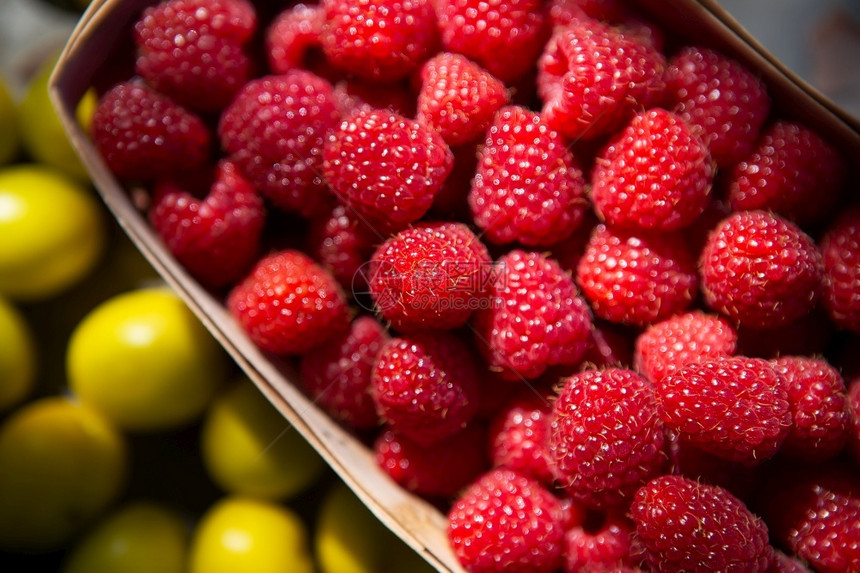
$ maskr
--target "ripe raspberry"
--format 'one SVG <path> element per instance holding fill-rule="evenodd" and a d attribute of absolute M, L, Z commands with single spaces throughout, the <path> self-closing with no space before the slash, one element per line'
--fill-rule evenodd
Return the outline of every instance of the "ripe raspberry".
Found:
<path fill-rule="evenodd" d="M 773 456 L 778 450 L 789 431 L 792 422 L 790 405 L 782 377 L 765 360 L 739 356 L 735 357 L 722 357 L 690 363 L 666 375 L 654 383 L 659 400 L 660 415 L 668 427 L 697 447 L 729 460 L 755 465 Z"/>
<path fill-rule="evenodd" d="M 489 464 L 486 453 L 486 429 L 479 425 L 470 425 L 463 430 L 449 437 L 428 446 L 422 446 L 390 430 L 386 430 L 379 435 L 373 444 L 378 465 L 400 486 L 421 496 L 442 499 L 451 498 L 489 469 Z"/>
<path fill-rule="evenodd" d="M 555 32 L 545 48 L 539 62 L 537 82 L 540 95 L 544 103 L 543 111 L 549 125 L 570 139 L 591 139 L 614 132 L 626 124 L 635 111 L 649 108 L 656 104 L 663 90 L 663 74 L 665 63 L 663 56 L 650 45 L 611 26 L 589 18 L 579 18 Z"/>
<path fill-rule="evenodd" d="M 370 261 L 369 286 L 376 310 L 399 331 L 413 331 L 421 329 L 437 329 L 446 330 L 462 326 L 476 309 L 485 307 L 491 302 L 487 297 L 487 290 L 493 277 L 492 261 L 485 247 L 469 228 L 460 223 L 430 223 L 408 228 L 389 238 L 373 254 Z"/>
<path fill-rule="evenodd" d="M 336 201 L 332 208 L 311 219 L 309 231 L 309 253 L 324 266 L 329 269 L 344 289 L 353 293 L 367 292 L 366 269 L 362 267 L 369 259 L 382 237 L 370 228 L 349 209 Z"/>
<path fill-rule="evenodd" d="M 775 122 L 764 130 L 750 155 L 735 165 L 729 176 L 728 197 L 733 210 L 768 210 L 795 222 L 802 227 L 819 223 L 826 219 L 839 197 L 845 177 L 846 167 L 839 152 L 814 131 L 799 123 L 785 120 Z"/>
<path fill-rule="evenodd" d="M 538 253 L 513 250 L 495 261 L 495 277 L 488 294 L 493 305 L 475 312 L 473 323 L 478 344 L 491 368 L 509 380 L 538 378 L 551 365 L 577 365 L 582 359 L 590 343 L 591 318 L 588 306 L 579 294 L 571 277 L 554 261 Z"/>
<path fill-rule="evenodd" d="M 321 37 L 326 15 L 322 5 L 298 3 L 290 6 L 277 14 L 265 31 L 264 42 L 265 52 L 270 70 L 273 74 L 286 74 L 290 69 L 307 67 L 316 49 L 321 51 Z"/>
<path fill-rule="evenodd" d="M 300 364 L 300 377 L 302 384 L 312 399 L 336 419 L 358 429 L 373 428 L 380 424 L 372 391 L 371 377 L 374 364 L 383 345 L 390 339 L 382 325 L 372 317 L 362 315 L 353 321 L 348 331 L 313 349 L 302 356 Z"/>
<path fill-rule="evenodd" d="M 669 60 L 665 73 L 667 104 L 672 110 L 692 125 L 709 148 L 713 159 L 719 167 L 729 167 L 749 156 L 770 110 L 770 100 L 765 84 L 742 64 L 716 51 L 695 46 L 687 46 Z"/>
<path fill-rule="evenodd" d="M 139 80 L 130 80 L 116 85 L 101 97 L 91 119 L 90 131 L 95 145 L 109 168 L 117 178 L 127 181 L 149 181 L 200 168 L 208 161 L 211 151 L 211 135 L 209 130 L 198 116 L 182 107 L 166 96 L 155 91 Z"/>
<path fill-rule="evenodd" d="M 637 491 L 631 510 L 637 538 L 643 548 L 646 565 L 655 573 L 685 571 L 691 572 L 726 571 L 755 573 L 766 571 L 774 553 L 768 542 L 768 529 L 764 522 L 750 511 L 744 503 L 722 488 L 703 484 L 680 476 L 666 475 L 654 479 Z"/>
<path fill-rule="evenodd" d="M 435 0 L 435 4 L 442 44 L 445 50 L 462 54 L 479 64 L 500 80 L 509 83 L 519 79 L 534 67 L 545 39 L 544 16 L 540 0 Z"/>
<path fill-rule="evenodd" d="M 436 130 L 450 146 L 467 144 L 483 136 L 496 111 L 510 102 L 504 83 L 463 55 L 443 51 L 425 62 L 420 73 L 421 88 L 418 94 L 417 119 Z"/>
<path fill-rule="evenodd" d="M 821 255 L 810 237 L 793 224 L 779 217 L 763 211 L 747 211 L 734 213 L 722 221 L 711 234 L 702 253 L 700 262 L 702 285 L 706 303 L 712 308 L 745 326 L 758 329 L 774 328 L 788 323 L 809 313 L 815 304 L 822 276 L 822 262 Z"/>
<path fill-rule="evenodd" d="M 830 226 L 821 242 L 824 270 L 822 303 L 832 321 L 840 328 L 860 333 L 860 208 L 855 207 L 844 213 Z"/>
<path fill-rule="evenodd" d="M 630 555 L 633 524 L 621 515 L 600 513 L 595 512 L 590 520 L 588 515 L 585 522 L 567 529 L 565 536 L 565 573 L 595 572 L 623 571 L 632 566 Z"/>
<path fill-rule="evenodd" d="M 825 360 L 795 356 L 784 356 L 771 361 L 773 367 L 785 381 L 793 423 L 782 447 L 784 453 L 806 461 L 816 462 L 832 458 L 841 452 L 847 438 L 849 418 L 846 406 L 846 390 L 844 380 L 837 370 Z"/>
<path fill-rule="evenodd" d="M 331 274 L 304 254 L 293 250 L 283 250 L 264 256 L 255 266 L 247 277 L 233 288 L 227 300 L 228 310 L 255 344 L 264 351 L 276 354 L 301 354 L 345 331 L 349 323 L 348 310 L 344 294 Z"/>
<path fill-rule="evenodd" d="M 691 362 L 723 356 L 733 356 L 737 348 L 737 332 L 724 318 L 697 310 L 670 317 L 645 329 L 636 339 L 634 364 L 637 370 L 655 384 L 664 376 Z"/>
<path fill-rule="evenodd" d="M 303 70 L 292 70 L 283 75 L 267 76 L 250 81 L 240 91 L 221 116 L 218 129 L 222 147 L 239 166 L 265 197 L 269 198 L 276 207 L 308 216 L 318 212 L 324 207 L 327 194 L 326 184 L 322 176 L 322 149 L 327 136 L 336 126 L 339 118 L 334 103 L 331 85 L 320 77 Z"/>
<path fill-rule="evenodd" d="M 150 223 L 179 262 L 202 284 L 211 288 L 219 288 L 233 283 L 243 277 L 257 259 L 260 249 L 260 240 L 265 220 L 265 207 L 262 199 L 233 163 L 223 159 L 214 170 L 214 180 L 202 200 L 195 195 L 195 190 L 177 180 L 163 180 L 155 185 L 153 201 L 148 214 Z"/>
<path fill-rule="evenodd" d="M 762 487 L 762 514 L 775 540 L 789 552 L 808 563 L 816 571 L 823 573 L 833 573 L 860 570 L 860 528 L 857 523 L 860 512 L 860 486 L 854 469 L 841 464 L 825 463 L 786 468 L 781 471 L 774 471 L 771 480 Z"/>
<path fill-rule="evenodd" d="M 695 261 L 686 243 L 673 233 L 652 234 L 628 232 L 601 224 L 596 227 L 577 268 L 576 279 L 596 316 L 612 322 L 642 326 L 659 321 L 685 310 L 697 295 L 698 281 Z"/>
<path fill-rule="evenodd" d="M 373 372 L 372 379 L 377 409 L 393 430 L 422 446 L 427 446 L 451 436 L 462 430 L 473 417 L 478 407 L 478 385 L 475 361 L 467 347 L 453 334 L 440 332 L 401 335 L 387 342 L 378 356 Z"/>
<path fill-rule="evenodd" d="M 322 0 L 321 4 L 325 12 L 325 21 L 321 37 L 324 54 L 332 64 L 352 74 L 368 79 L 384 81 L 394 81 L 405 77 L 420 66 L 421 62 L 433 53 L 438 44 L 434 9 L 430 0 Z"/>
<path fill-rule="evenodd" d="M 503 244 L 517 241 L 526 246 L 546 246 L 565 239 L 580 225 L 588 205 L 585 180 L 582 172 L 560 135 L 551 129 L 539 114 L 518 106 L 510 106 L 499 110 L 487 132 L 485 142 L 479 153 L 477 170 L 468 199 L 476 225 L 482 229 L 490 243 Z"/>
<path fill-rule="evenodd" d="M 207 112 L 217 112 L 229 103 L 235 94 L 254 74 L 252 61 L 245 49 L 256 30 L 257 18 L 254 6 L 246 0 L 167 0 L 145 9 L 134 27 L 134 37 L 137 48 L 136 71 L 151 86 L 185 106 Z"/>
<path fill-rule="evenodd" d="M 447 535 L 460 564 L 471 573 L 490 573 L 501 571 L 516 573 L 551 573 L 561 566 L 563 559 L 563 511 L 559 500 L 538 482 L 507 468 L 497 468 L 478 478 L 449 509 Z"/>
<path fill-rule="evenodd" d="M 453 154 L 439 134 L 422 124 L 386 110 L 362 110 L 345 120 L 326 144 L 323 152 L 325 177 L 335 192 L 345 204 L 378 229 L 399 230 L 423 216 L 431 206 L 434 196 L 450 173 L 453 163 Z"/>
<path fill-rule="evenodd" d="M 553 469 L 554 463 L 549 451 L 550 416 L 551 404 L 547 398 L 528 391 L 500 409 L 490 424 L 489 433 L 490 455 L 493 466 L 504 466 L 537 480 L 549 487 L 553 485 L 554 476 Z"/>
<path fill-rule="evenodd" d="M 609 145 L 597 160 L 592 178 L 591 197 L 598 215 L 609 225 L 635 229 L 669 231 L 688 226 L 703 212 L 709 203 L 714 171 L 708 150 L 686 122 L 670 112 L 657 108 L 637 114 L 628 125 Z"/>
<path fill-rule="evenodd" d="M 664 449 L 664 427 L 658 415 L 656 399 L 652 386 L 646 380 L 630 370 L 615 368 L 602 370 L 588 370 L 567 378 L 554 404 L 551 419 L 550 451 L 556 461 L 559 480 L 573 499 L 591 507 L 602 508 L 620 506 L 630 502 L 635 491 L 648 480 L 664 471 L 667 459 Z"/>

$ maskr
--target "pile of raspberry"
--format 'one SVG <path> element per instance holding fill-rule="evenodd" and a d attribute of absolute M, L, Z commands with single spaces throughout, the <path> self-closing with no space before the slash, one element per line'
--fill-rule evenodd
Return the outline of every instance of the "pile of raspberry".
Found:
<path fill-rule="evenodd" d="M 304 392 L 372 449 L 380 466 L 398 485 L 446 510 L 451 548 L 469 572 L 644 571 L 860 571 L 860 215 L 854 157 L 845 156 L 819 129 L 788 113 L 753 69 L 715 49 L 660 25 L 621 0 L 325 0 L 309 4 L 236 0 L 166 0 L 144 9 L 132 29 L 133 58 L 113 57 L 98 78 L 101 99 L 91 124 L 92 139 L 118 181 L 147 193 L 139 205 L 175 259 L 228 308 L 235 321 L 263 352 L 295 367 Z"/>

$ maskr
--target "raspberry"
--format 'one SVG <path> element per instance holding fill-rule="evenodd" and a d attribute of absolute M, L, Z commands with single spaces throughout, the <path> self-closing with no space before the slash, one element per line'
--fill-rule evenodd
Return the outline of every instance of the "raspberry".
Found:
<path fill-rule="evenodd" d="M 581 170 L 560 135 L 551 129 L 539 114 L 518 106 L 508 106 L 498 112 L 487 132 L 484 147 L 479 151 L 478 164 L 468 199 L 476 225 L 484 231 L 489 242 L 504 244 L 516 241 L 526 246 L 541 246 L 550 245 L 566 238 L 578 227 L 588 206 L 585 181 Z"/>
<path fill-rule="evenodd" d="M 385 344 L 378 357 L 372 375 L 372 380 L 377 408 L 393 430 L 422 446 L 429 446 L 455 434 L 464 428 L 474 415 L 478 405 L 478 384 L 475 360 L 462 341 L 451 333 L 435 332 L 431 333 L 414 333 L 393 338 Z"/>
<path fill-rule="evenodd" d="M 635 366 L 639 372 L 654 383 L 658 382 L 662 377 L 691 362 L 723 356 L 732 356 L 736 353 L 738 336 L 735 330 L 724 318 L 697 310 L 670 317 L 645 329 L 638 337 L 635 344 Z"/>
<path fill-rule="evenodd" d="M 265 220 L 265 208 L 262 199 L 233 163 L 223 159 L 216 168 L 211 188 L 202 200 L 195 196 L 194 191 L 179 181 L 165 180 L 155 185 L 153 205 L 149 209 L 149 221 L 175 257 L 198 281 L 209 288 L 220 288 L 233 283 L 243 277 L 256 260 L 260 250 L 260 240 Z"/>
<path fill-rule="evenodd" d="M 768 210 L 795 222 L 802 227 L 819 223 L 827 217 L 836 203 L 841 192 L 846 170 L 843 160 L 838 151 L 814 131 L 799 123 L 785 120 L 777 121 L 765 129 L 749 156 L 735 165 L 729 176 L 728 197 L 733 210 Z"/>
<path fill-rule="evenodd" d="M 698 281 L 695 261 L 686 243 L 673 233 L 650 234 L 614 229 L 602 224 L 596 226 L 577 268 L 576 279 L 586 299 L 597 317 L 613 322 L 641 326 L 660 321 L 689 307 L 697 293 Z"/>
<path fill-rule="evenodd" d="M 396 483 L 407 490 L 428 498 L 446 499 L 455 495 L 470 484 L 489 468 L 486 452 L 486 433 L 483 427 L 476 425 L 471 425 L 456 434 L 428 446 L 422 446 L 390 430 L 383 431 L 375 440 L 374 447 L 377 463 Z"/>
<path fill-rule="evenodd" d="M 377 244 L 382 238 L 349 209 L 336 201 L 330 211 L 324 212 L 311 219 L 309 233 L 309 253 L 317 260 L 329 269 L 343 287 L 354 294 L 365 292 L 367 288 L 365 264 L 373 253 Z"/>
<path fill-rule="evenodd" d="M 430 207 L 434 197 L 452 169 L 453 155 L 446 143 L 436 132 L 420 123 L 387 110 L 361 110 L 344 121 L 326 144 L 323 152 L 325 177 L 339 198 L 369 223 L 380 229 L 399 230 L 422 217 Z"/>
<path fill-rule="evenodd" d="M 646 380 L 630 370 L 615 368 L 602 370 L 588 370 L 567 378 L 554 403 L 551 419 L 550 451 L 556 461 L 559 480 L 573 499 L 591 507 L 601 508 L 619 506 L 629 503 L 634 492 L 648 480 L 664 471 L 667 459 L 664 449 L 664 428 L 658 415 L 656 400 L 652 386 Z"/>
<path fill-rule="evenodd" d="M 551 403 L 545 398 L 529 391 L 499 410 L 489 426 L 489 437 L 491 460 L 494 466 L 506 466 L 524 475 L 535 479 L 548 486 L 552 486 L 554 477 L 553 470 L 554 464 L 548 448 L 548 439 L 550 431 L 550 419 Z"/>
<path fill-rule="evenodd" d="M 696 46 L 686 46 L 669 60 L 665 73 L 667 106 L 691 124 L 710 149 L 712 157 L 719 167 L 729 167 L 749 156 L 770 110 L 770 100 L 765 84 L 742 64 L 716 51 Z"/>
<path fill-rule="evenodd" d="M 492 304 L 487 308 L 479 309 L 474 315 L 473 325 L 479 346 L 492 369 L 499 371 L 504 378 L 511 380 L 537 378 L 551 365 L 577 365 L 582 359 L 590 343 L 591 316 L 587 305 L 581 297 L 571 277 L 554 261 L 538 253 L 513 250 L 497 260 L 494 280 L 488 295 Z"/>
<path fill-rule="evenodd" d="M 489 303 L 486 294 L 493 272 L 492 261 L 484 245 L 463 223 L 430 223 L 408 228 L 389 238 L 373 254 L 370 261 L 369 286 L 376 310 L 399 331 L 412 331 L 423 329 L 450 329 L 462 326 L 473 312 Z"/>
<path fill-rule="evenodd" d="M 371 377 L 374 364 L 383 345 L 390 339 L 382 325 L 372 317 L 362 315 L 353 321 L 348 331 L 330 340 L 327 344 L 316 347 L 302 356 L 300 363 L 300 375 L 301 383 L 312 399 L 336 419 L 358 429 L 373 428 L 380 424 L 372 391 Z"/>
<path fill-rule="evenodd" d="M 434 0 L 443 49 L 462 54 L 479 64 L 500 80 L 510 83 L 527 74 L 534 66 L 545 39 L 544 16 L 540 0 Z"/>
<path fill-rule="evenodd" d="M 418 108 L 417 119 L 436 130 L 450 146 L 467 144 L 483 136 L 496 111 L 510 101 L 505 85 L 491 74 L 464 56 L 444 51 L 425 62 L 420 73 L 421 88 L 418 94 Z"/>
<path fill-rule="evenodd" d="M 722 571 L 748 572 L 753 573 L 766 571 L 774 553 L 768 542 L 768 529 L 764 522 L 750 511 L 744 503 L 722 488 L 703 484 L 680 476 L 665 475 L 654 479 L 637 491 L 630 511 L 635 525 L 635 534 L 644 551 L 645 563 L 655 573 L 685 571 L 691 572 Z"/>
<path fill-rule="evenodd" d="M 540 95 L 544 102 L 543 111 L 547 121 L 552 127 L 570 139 L 591 139 L 614 132 L 626 124 L 635 111 L 652 107 L 664 89 L 662 77 L 665 64 L 663 56 L 650 45 L 611 26 L 589 18 L 577 18 L 565 27 L 556 31 L 546 46 L 539 62 L 537 82 Z"/>
<path fill-rule="evenodd" d="M 854 469 L 840 464 L 826 463 L 787 468 L 773 472 L 772 478 L 762 489 L 762 514 L 775 540 L 796 556 L 808 563 L 816 571 L 823 573 L 833 573 L 860 570 L 860 528 L 857 523 L 860 512 L 860 487 Z"/>
<path fill-rule="evenodd" d="M 635 229 L 669 231 L 688 226 L 704 211 L 709 202 L 714 170 L 707 147 L 692 133 L 691 127 L 686 122 L 670 112 L 656 108 L 636 115 L 628 125 L 609 145 L 597 160 L 592 179 L 591 197 L 598 215 L 609 225 Z"/>
<path fill-rule="evenodd" d="M 599 513 L 594 512 L 595 519 L 590 520 L 588 515 L 585 522 L 567 529 L 565 536 L 565 571 L 569 573 L 626 570 L 622 568 L 632 565 L 630 561 L 631 539 L 633 531 L 633 524 L 620 515 Z"/>
<path fill-rule="evenodd" d="M 701 277 L 706 304 L 745 326 L 758 329 L 773 328 L 784 325 L 809 313 L 816 301 L 822 276 L 822 262 L 821 255 L 810 237 L 793 224 L 779 217 L 763 211 L 748 211 L 734 213 L 722 221 L 711 234 L 701 255 Z"/>
<path fill-rule="evenodd" d="M 817 462 L 834 457 L 841 452 L 846 441 L 849 416 L 846 407 L 846 390 L 844 380 L 837 370 L 824 360 L 797 356 L 784 356 L 770 362 L 785 381 L 793 422 L 782 448 L 783 452 L 799 459 Z"/>
<path fill-rule="evenodd" d="M 170 98 L 155 91 L 139 80 L 131 80 L 116 85 L 101 97 L 91 119 L 91 135 L 96 147 L 115 176 L 123 180 L 151 181 L 159 178 L 172 176 L 187 170 L 195 170 L 207 163 L 211 152 L 211 133 L 199 117 L 176 103 Z"/>
<path fill-rule="evenodd" d="M 418 68 L 423 60 L 433 53 L 438 44 L 434 9 L 430 0 L 322 0 L 321 4 L 325 12 L 325 21 L 322 32 L 321 41 L 324 54 L 332 64 L 350 73 L 364 78 L 382 81 L 394 81 L 405 77 Z"/>
<path fill-rule="evenodd" d="M 293 250 L 282 250 L 268 255 L 259 260 L 248 276 L 232 289 L 227 300 L 227 306 L 231 314 L 258 347 L 264 351 L 276 354 L 301 354 L 347 330 L 349 319 L 345 296 L 331 274 L 304 254 Z"/>
<path fill-rule="evenodd" d="M 832 321 L 840 328 L 860 333 L 860 208 L 855 207 L 842 214 L 828 229 L 821 242 L 824 270 L 822 303 Z"/>
<path fill-rule="evenodd" d="M 282 10 L 272 21 L 265 32 L 264 42 L 265 51 L 270 70 L 275 74 L 284 74 L 295 68 L 307 67 L 315 50 L 321 50 L 321 38 L 325 17 L 324 9 L 320 5 L 299 3 Z"/>
<path fill-rule="evenodd" d="M 465 569 L 471 573 L 490 573 L 501 571 L 516 573 L 551 573 L 561 566 L 563 559 L 563 513 L 560 501 L 538 482 L 507 468 L 497 468 L 481 476 L 457 499 L 449 510 L 447 534 L 456 556 Z"/>
<path fill-rule="evenodd" d="M 309 216 L 323 209 L 327 195 L 326 184 L 322 176 L 322 149 L 326 138 L 336 126 L 339 118 L 334 103 L 331 85 L 320 77 L 303 70 L 292 70 L 283 75 L 270 75 L 250 81 L 239 92 L 221 116 L 218 129 L 222 147 L 257 187 L 276 207 Z"/>
<path fill-rule="evenodd" d="M 735 357 L 722 357 L 690 363 L 671 372 L 655 382 L 661 416 L 667 426 L 697 447 L 726 459 L 753 465 L 774 456 L 789 432 L 792 422 L 790 406 L 783 379 L 765 360 L 739 356 Z"/>

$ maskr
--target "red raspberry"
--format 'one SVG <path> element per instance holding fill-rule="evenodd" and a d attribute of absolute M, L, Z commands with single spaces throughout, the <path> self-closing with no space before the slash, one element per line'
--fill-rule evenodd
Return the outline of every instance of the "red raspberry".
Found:
<path fill-rule="evenodd" d="M 203 199 L 198 198 L 193 189 L 177 180 L 164 180 L 155 185 L 153 205 L 149 209 L 149 221 L 175 257 L 197 280 L 207 287 L 218 288 L 228 285 L 242 278 L 258 258 L 260 247 L 260 240 L 265 220 L 265 209 L 263 201 L 251 184 L 242 176 L 235 164 L 223 159 L 214 170 L 214 180 Z"/>
<path fill-rule="evenodd" d="M 361 316 L 353 321 L 348 331 L 313 349 L 302 356 L 300 364 L 300 377 L 302 384 L 312 399 L 335 418 L 354 428 L 374 428 L 380 423 L 372 393 L 371 377 L 374 364 L 382 347 L 389 339 L 387 332 L 377 320 L 368 316 Z"/>
<path fill-rule="evenodd" d="M 590 343 L 591 316 L 587 305 L 580 295 L 571 277 L 554 261 L 538 253 L 513 250 L 496 261 L 495 278 L 489 292 L 491 306 L 475 312 L 473 324 L 479 346 L 490 366 L 508 380 L 537 378 L 553 365 L 576 365 L 582 360 Z"/>
<path fill-rule="evenodd" d="M 283 74 L 294 68 L 307 67 L 315 50 L 321 50 L 321 39 L 322 31 L 325 20 L 325 13 L 322 5 L 298 3 L 282 10 L 272 21 L 265 32 L 264 42 L 265 51 L 270 70 L 275 74 Z"/>
<path fill-rule="evenodd" d="M 322 0 L 321 4 L 325 12 L 325 21 L 321 37 L 324 54 L 332 64 L 352 74 L 372 80 L 391 81 L 403 78 L 419 67 L 422 61 L 432 54 L 438 44 L 434 9 L 430 0 Z"/>
<path fill-rule="evenodd" d="M 539 114 L 518 106 L 510 106 L 499 110 L 487 132 L 485 142 L 479 153 L 478 165 L 468 199 L 476 225 L 482 229 L 490 242 L 504 244 L 516 241 L 526 246 L 541 246 L 550 245 L 566 238 L 579 226 L 588 207 L 585 181 L 581 170 L 560 135 L 551 129 Z"/>
<path fill-rule="evenodd" d="M 713 158 L 719 167 L 729 167 L 749 156 L 770 110 L 770 100 L 765 84 L 742 64 L 716 51 L 696 46 L 687 46 L 670 59 L 665 73 L 667 105 L 695 128 L 709 148 Z"/>
<path fill-rule="evenodd" d="M 615 368 L 602 370 L 588 370 L 567 378 L 554 404 L 551 420 L 550 450 L 556 461 L 559 480 L 573 499 L 592 507 L 614 507 L 629 503 L 634 492 L 648 480 L 664 471 L 667 459 L 664 449 L 664 427 L 658 415 L 656 399 L 652 386 L 646 380 L 630 370 Z"/>
<path fill-rule="evenodd" d="M 666 475 L 654 479 L 637 492 L 630 511 L 635 524 L 635 534 L 644 551 L 645 563 L 655 573 L 685 571 L 689 572 L 726 571 L 755 573 L 766 571 L 774 553 L 768 542 L 768 529 L 764 522 L 750 511 L 745 504 L 723 488 L 702 484 L 680 476 Z"/>
<path fill-rule="evenodd" d="M 391 339 L 381 350 L 374 368 L 372 378 L 377 409 L 393 430 L 422 446 L 427 446 L 451 436 L 462 430 L 473 417 L 478 407 L 478 384 L 475 360 L 463 342 L 453 334 L 441 332 L 407 334 Z"/>
<path fill-rule="evenodd" d="M 629 124 L 609 145 L 597 160 L 592 179 L 591 197 L 598 215 L 609 225 L 634 229 L 667 231 L 689 226 L 705 209 L 709 203 L 714 171 L 708 150 L 686 122 L 670 112 L 657 108 L 637 114 Z"/>
<path fill-rule="evenodd" d="M 363 266 L 368 261 L 382 237 L 370 228 L 348 208 L 336 201 L 331 210 L 323 213 L 311 219 L 309 231 L 309 253 L 318 261 L 328 268 L 343 287 L 354 294 L 367 291 L 366 270 Z"/>
<path fill-rule="evenodd" d="M 557 31 L 547 44 L 539 62 L 537 83 L 544 104 L 543 111 L 549 124 L 570 139 L 591 139 L 614 132 L 622 127 L 637 110 L 650 108 L 656 103 L 663 90 L 663 74 L 665 63 L 663 56 L 650 45 L 611 26 L 589 18 L 579 18 Z"/>
<path fill-rule="evenodd" d="M 467 144 L 483 136 L 496 111 L 510 101 L 504 83 L 463 55 L 443 51 L 424 63 L 420 73 L 421 88 L 418 94 L 417 119 L 436 130 L 450 146 Z"/>
<path fill-rule="evenodd" d="M 331 85 L 320 77 L 303 70 L 293 70 L 283 75 L 267 76 L 250 81 L 240 91 L 221 116 L 218 129 L 222 147 L 260 190 L 276 207 L 308 216 L 318 212 L 325 206 L 327 194 L 326 183 L 322 176 L 322 149 L 328 135 L 336 126 L 339 118 L 334 103 Z"/>
<path fill-rule="evenodd" d="M 325 177 L 335 192 L 345 204 L 375 227 L 387 230 L 399 230 L 422 217 L 430 207 L 437 192 L 451 171 L 453 163 L 453 154 L 439 134 L 420 123 L 386 110 L 362 110 L 345 120 L 326 144 L 323 152 Z"/>
<path fill-rule="evenodd" d="M 822 262 L 821 255 L 810 237 L 794 225 L 779 217 L 763 211 L 748 211 L 734 213 L 722 221 L 711 234 L 702 253 L 700 262 L 702 283 L 706 304 L 745 326 L 758 329 L 772 328 L 784 325 L 809 313 L 815 304 L 822 276 Z"/>
<path fill-rule="evenodd" d="M 855 464 L 860 465 L 860 378 L 856 378 L 849 386 L 846 401 L 846 408 L 849 418 L 849 425 L 847 431 L 847 441 L 846 448 L 848 452 L 853 458 Z"/>
<path fill-rule="evenodd" d="M 771 479 L 762 489 L 762 514 L 775 540 L 787 550 L 806 562 L 816 571 L 823 573 L 833 573 L 860 570 L 860 528 L 857 523 L 860 512 L 860 483 L 853 468 L 840 464 L 826 463 L 784 468 L 780 471 L 774 471 Z"/>
<path fill-rule="evenodd" d="M 211 133 L 199 117 L 176 103 L 172 99 L 153 90 L 141 81 L 131 80 L 116 85 L 101 97 L 91 119 L 91 135 L 95 145 L 109 168 L 117 178 L 128 181 L 132 180 L 149 181 L 200 168 L 207 163 L 211 150 Z"/>
<path fill-rule="evenodd" d="M 502 571 L 513 573 L 551 573 L 561 566 L 563 559 L 563 513 L 560 501 L 540 483 L 506 468 L 497 468 L 485 474 L 473 483 L 452 506 L 448 514 L 447 534 L 458 560 L 469 573 L 491 573 Z"/>
<path fill-rule="evenodd" d="M 632 565 L 630 557 L 633 524 L 621 515 L 600 513 L 594 512 L 595 519 L 590 520 L 588 515 L 585 522 L 567 529 L 565 536 L 565 573 L 624 571 Z"/>
<path fill-rule="evenodd" d="M 540 0 L 435 0 L 436 9 L 443 48 L 448 51 L 463 54 L 480 65 L 502 81 L 510 83 L 527 74 L 534 66 L 545 40 L 544 15 Z"/>
<path fill-rule="evenodd" d="M 217 112 L 229 103 L 235 94 L 254 74 L 253 65 L 245 47 L 256 31 L 257 19 L 254 6 L 245 0 L 167 0 L 145 9 L 134 27 L 134 37 L 137 48 L 136 72 L 157 90 L 169 96 L 182 105 L 208 112 Z"/>
<path fill-rule="evenodd" d="M 483 243 L 462 223 L 430 223 L 408 228 L 389 238 L 373 254 L 370 261 L 369 286 L 376 310 L 399 331 L 412 331 L 423 329 L 437 329 L 446 330 L 462 326 L 474 311 L 491 303 L 486 294 L 493 275 L 492 261 Z"/>
<path fill-rule="evenodd" d="M 304 254 L 293 250 L 284 250 L 267 255 L 260 260 L 245 279 L 231 290 L 227 302 L 229 311 L 257 346 L 264 351 L 276 354 L 301 354 L 345 331 L 350 323 L 345 296 L 332 275 Z"/>
<path fill-rule="evenodd" d="M 498 411 L 490 425 L 489 432 L 490 453 L 493 466 L 506 466 L 526 476 L 536 479 L 549 487 L 553 485 L 554 475 L 553 470 L 554 462 L 550 454 L 548 440 L 550 429 L 550 419 L 551 403 L 541 395 L 528 391 Z"/>
<path fill-rule="evenodd" d="M 821 251 L 823 256 L 824 272 L 822 303 L 831 319 L 840 328 L 860 333 L 860 208 L 855 207 L 847 211 L 830 226 L 821 242 Z"/>
<path fill-rule="evenodd" d="M 375 440 L 374 447 L 377 463 L 398 485 L 423 497 L 445 499 L 454 496 L 476 479 L 489 468 L 486 452 L 486 431 L 481 425 L 471 425 L 450 437 L 425 447 L 390 430 L 383 431 Z"/>
<path fill-rule="evenodd" d="M 782 448 L 783 452 L 799 459 L 816 462 L 831 458 L 840 453 L 846 441 L 849 419 L 846 407 L 846 390 L 844 380 L 838 371 L 825 360 L 795 356 L 784 356 L 771 361 L 773 367 L 785 381 L 793 422 Z"/>
<path fill-rule="evenodd" d="M 673 233 L 654 234 L 636 233 L 611 228 L 601 224 L 596 227 L 577 268 L 576 279 L 597 317 L 613 322 L 642 326 L 662 320 L 689 307 L 697 293 L 698 283 L 695 260 L 686 243 Z"/>
<path fill-rule="evenodd" d="M 658 382 L 662 377 L 691 362 L 723 356 L 733 356 L 737 349 L 737 333 L 728 321 L 721 317 L 696 310 L 670 317 L 645 329 L 638 337 L 635 344 L 635 366 L 639 372 L 654 383 Z"/>
<path fill-rule="evenodd" d="M 666 375 L 654 383 L 659 400 L 660 415 L 668 427 L 699 448 L 729 460 L 754 465 L 773 456 L 778 450 L 789 431 L 792 422 L 790 405 L 782 377 L 764 359 L 737 357 L 722 357 L 690 363 Z"/>
<path fill-rule="evenodd" d="M 795 222 L 802 227 L 819 223 L 826 219 L 839 197 L 845 177 L 846 167 L 839 152 L 814 131 L 799 123 L 782 120 L 774 123 L 764 130 L 750 155 L 735 165 L 729 176 L 728 197 L 733 210 L 768 210 Z"/>

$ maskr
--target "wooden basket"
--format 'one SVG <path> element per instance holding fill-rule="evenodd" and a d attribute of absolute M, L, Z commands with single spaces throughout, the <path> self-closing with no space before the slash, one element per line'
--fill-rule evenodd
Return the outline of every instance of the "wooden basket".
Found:
<path fill-rule="evenodd" d="M 440 571 L 463 571 L 449 547 L 445 533 L 446 517 L 430 504 L 399 487 L 377 467 L 373 453 L 330 418 L 290 382 L 297 374 L 259 351 L 230 316 L 221 302 L 204 289 L 177 263 L 132 202 L 132 194 L 115 180 L 86 134 L 75 121 L 74 109 L 101 65 L 118 46 L 143 7 L 152 4 L 154 0 L 94 0 L 69 39 L 50 82 L 50 94 L 71 139 L 105 203 L 137 247 L 212 332 L 238 364 L 295 429 L 302 434 L 380 520 Z M 713 0 L 631 0 L 656 22 L 671 30 L 681 30 L 690 43 L 706 44 L 736 58 L 760 73 L 781 113 L 807 123 L 840 147 L 849 158 L 860 159 L 860 123 L 789 71 L 750 37 L 748 33 Z"/>

